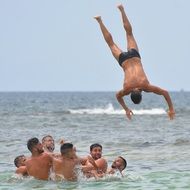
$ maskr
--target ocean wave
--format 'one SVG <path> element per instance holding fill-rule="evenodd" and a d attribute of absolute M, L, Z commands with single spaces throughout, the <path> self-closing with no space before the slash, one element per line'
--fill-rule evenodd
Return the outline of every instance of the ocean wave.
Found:
<path fill-rule="evenodd" d="M 114 109 L 113 105 L 112 104 L 108 104 L 107 106 L 103 108 L 100 108 L 96 107 L 98 108 L 86 109 L 69 109 L 69 112 L 72 114 L 99 114 L 116 115 L 121 115 L 125 114 L 125 111 L 121 109 Z M 134 114 L 139 115 L 159 115 L 166 114 L 166 111 L 164 109 L 160 108 L 154 108 L 150 109 L 146 109 L 132 110 Z"/>
<path fill-rule="evenodd" d="M 174 143 L 175 147 L 176 146 L 189 145 L 190 143 L 190 141 L 187 139 L 176 139 Z"/>

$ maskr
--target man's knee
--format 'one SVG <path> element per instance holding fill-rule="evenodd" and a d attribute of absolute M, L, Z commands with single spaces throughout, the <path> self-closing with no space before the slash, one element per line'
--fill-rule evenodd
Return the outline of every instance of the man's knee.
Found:
<path fill-rule="evenodd" d="M 119 55 L 120 55 L 122 51 L 114 44 L 115 45 L 110 46 L 111 51 L 113 55 L 116 59 L 117 60 L 119 60 Z"/>

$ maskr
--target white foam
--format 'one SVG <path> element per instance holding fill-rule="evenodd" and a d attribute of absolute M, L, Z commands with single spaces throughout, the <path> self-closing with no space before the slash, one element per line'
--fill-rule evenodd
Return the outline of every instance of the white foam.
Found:
<path fill-rule="evenodd" d="M 72 114 L 99 114 L 116 115 L 124 115 L 125 113 L 125 111 L 121 109 L 114 109 L 113 105 L 112 104 L 108 104 L 106 107 L 102 108 L 83 109 L 71 109 L 68 111 Z M 157 115 L 166 114 L 166 111 L 164 109 L 160 108 L 153 108 L 151 109 L 144 109 L 136 110 L 132 110 L 134 114 L 139 115 Z"/>
<path fill-rule="evenodd" d="M 133 110 L 133 113 L 139 115 L 159 115 L 166 114 L 166 111 L 164 109 L 160 108 L 154 108 L 150 109 L 147 109 Z"/>

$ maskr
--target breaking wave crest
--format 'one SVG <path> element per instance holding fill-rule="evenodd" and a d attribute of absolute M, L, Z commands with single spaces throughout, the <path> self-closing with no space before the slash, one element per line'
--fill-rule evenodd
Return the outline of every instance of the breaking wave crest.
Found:
<path fill-rule="evenodd" d="M 107 106 L 103 108 L 100 108 L 96 107 L 98 108 L 86 109 L 88 108 L 84 109 L 69 109 L 69 112 L 72 114 L 99 114 L 116 115 L 121 115 L 125 114 L 125 111 L 121 109 L 115 109 L 112 104 L 108 104 Z M 166 111 L 162 108 L 153 108 L 151 109 L 146 109 L 132 110 L 134 114 L 139 115 L 159 115 L 166 114 Z"/>

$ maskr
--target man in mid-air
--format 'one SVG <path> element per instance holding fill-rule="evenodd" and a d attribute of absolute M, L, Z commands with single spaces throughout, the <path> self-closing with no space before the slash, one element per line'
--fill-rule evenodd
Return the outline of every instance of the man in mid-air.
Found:
<path fill-rule="evenodd" d="M 94 17 L 97 21 L 98 22 L 103 35 L 105 40 L 111 51 L 116 60 L 120 63 L 119 64 L 123 69 L 125 75 L 124 80 L 123 89 L 119 91 L 116 95 L 118 101 L 125 111 L 128 118 L 129 119 L 131 119 L 133 113 L 130 108 L 128 108 L 123 99 L 124 96 L 127 95 L 131 94 L 131 99 L 135 104 L 139 104 L 141 102 L 142 96 L 141 92 L 143 91 L 148 92 L 152 92 L 159 95 L 163 95 L 167 103 L 169 108 L 168 113 L 169 119 L 173 119 L 175 115 L 175 113 L 171 99 L 169 93 L 165 90 L 158 87 L 150 84 L 144 71 L 142 65 L 138 47 L 132 32 L 132 27 L 125 13 L 123 5 L 119 5 L 118 8 L 120 10 L 123 22 L 124 28 L 126 32 L 127 42 L 127 52 L 123 52 L 115 43 L 113 40 L 112 36 L 103 23 L 101 16 L 96 16 Z"/>

